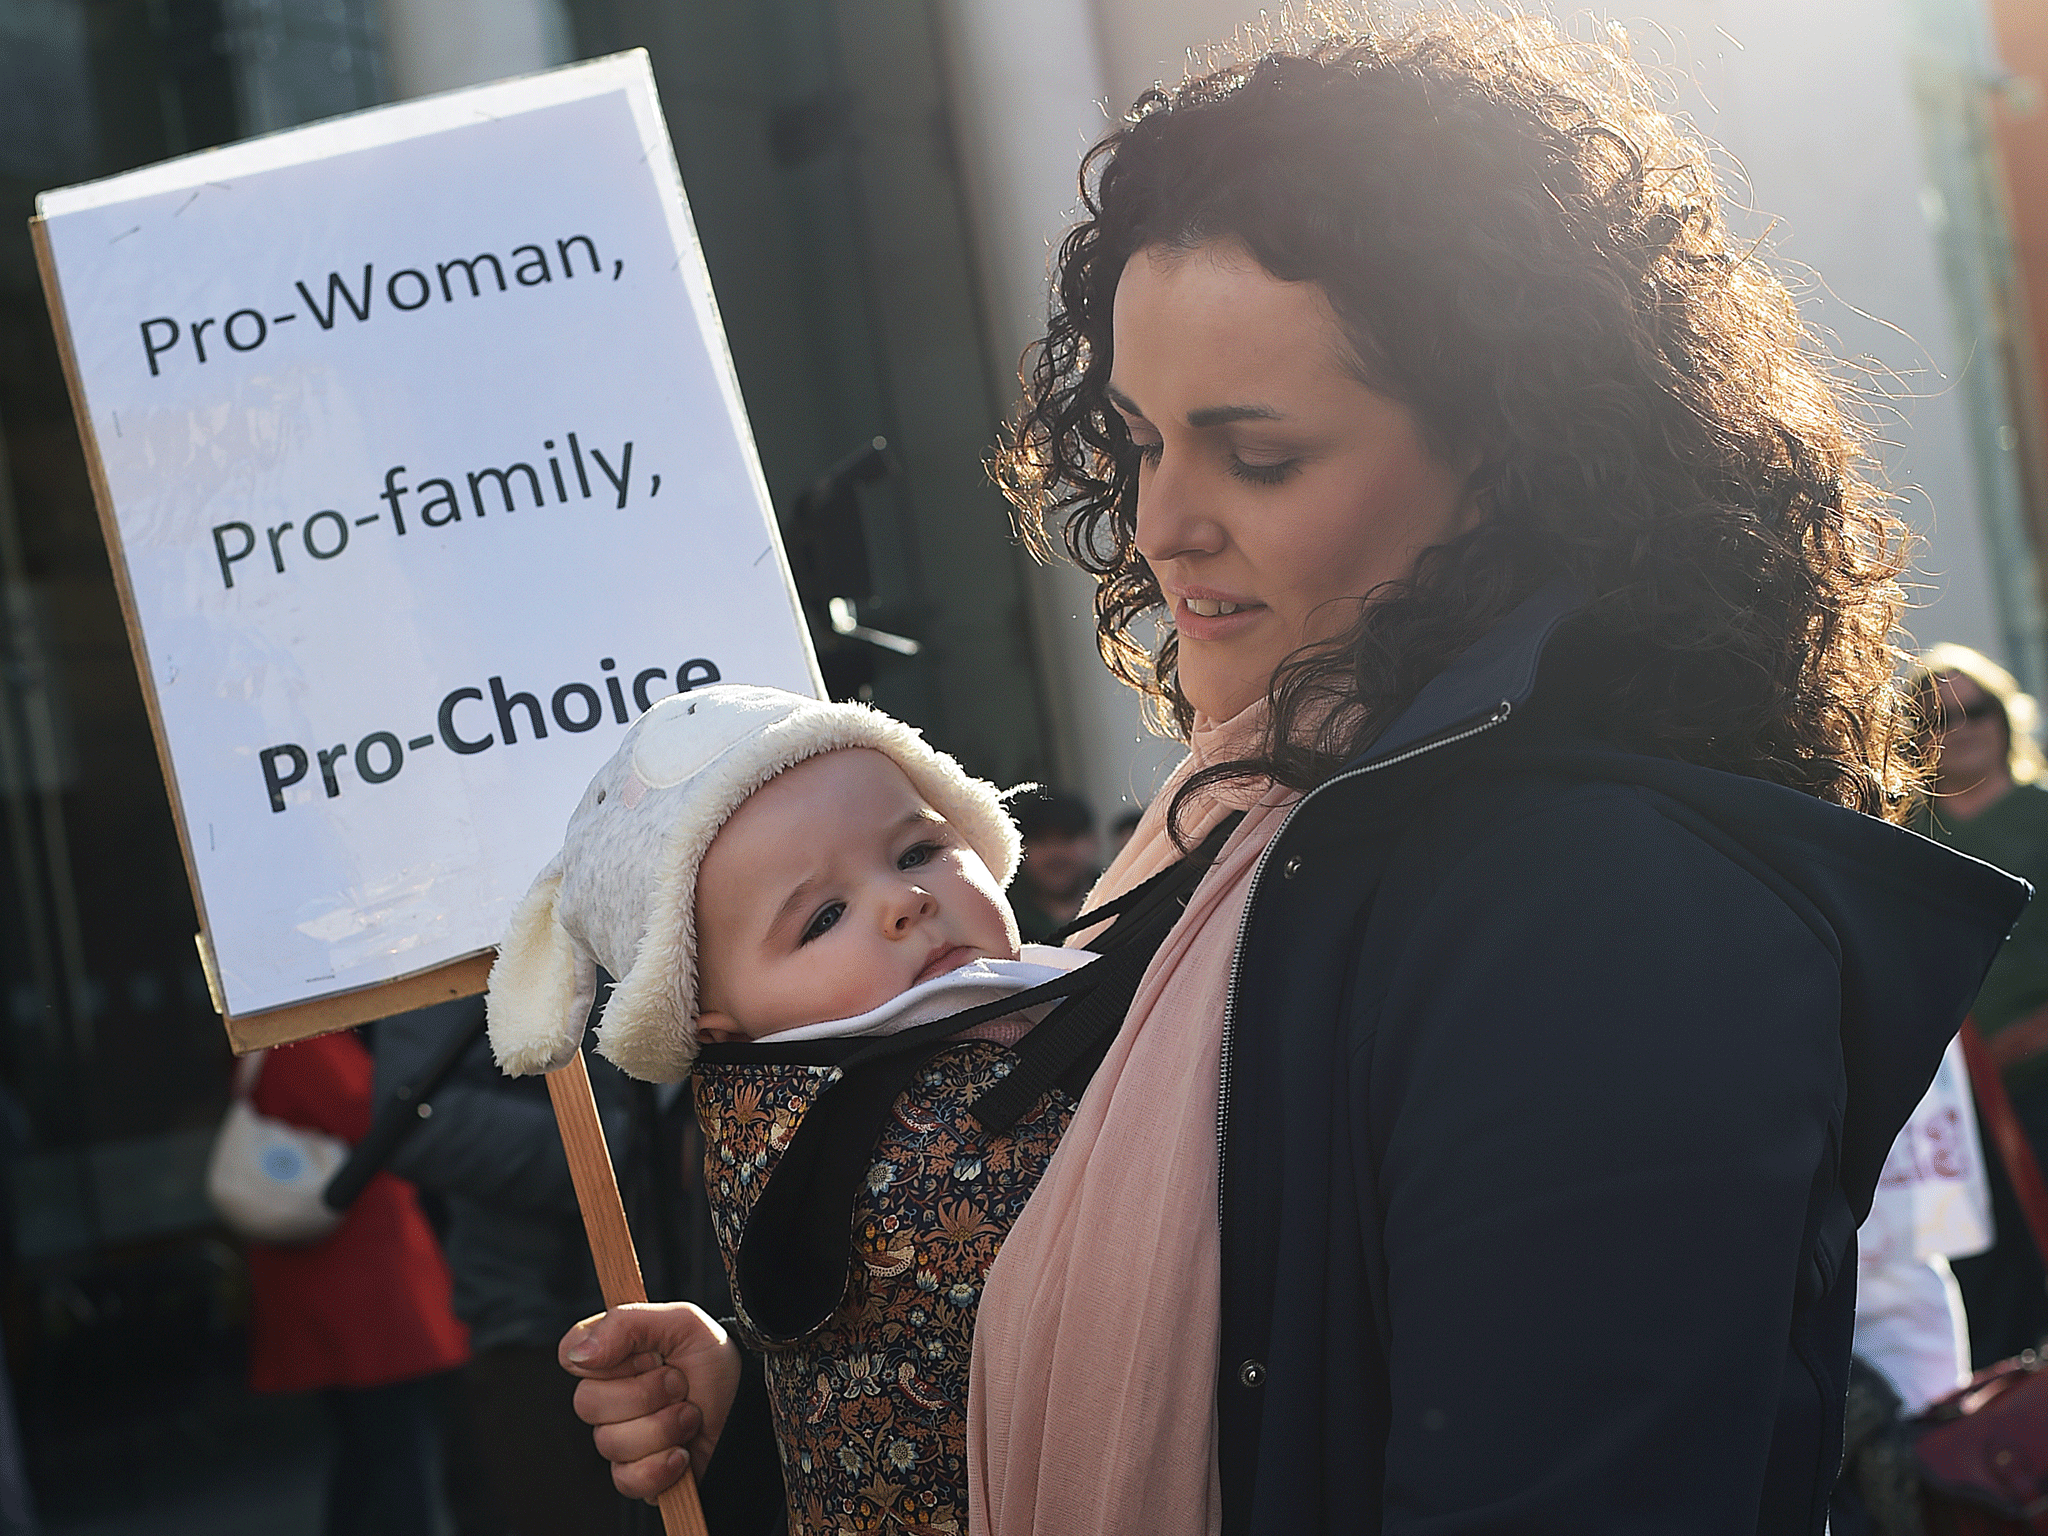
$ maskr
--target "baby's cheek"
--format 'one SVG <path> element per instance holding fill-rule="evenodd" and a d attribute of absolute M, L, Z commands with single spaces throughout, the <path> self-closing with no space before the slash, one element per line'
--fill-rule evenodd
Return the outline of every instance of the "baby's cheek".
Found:
<path fill-rule="evenodd" d="M 971 941 L 992 955 L 1016 960 L 1020 949 L 1020 937 L 1014 916 L 1006 900 L 997 892 L 986 892 L 976 904 L 975 920 L 969 936 Z"/>
<path fill-rule="evenodd" d="M 896 973 L 900 966 L 884 968 L 881 962 L 888 958 L 850 952 L 836 957 L 820 984 L 811 994 L 808 1022 L 855 1017 L 887 1002 L 902 990 L 901 979 Z"/>
<path fill-rule="evenodd" d="M 1015 958 L 1019 940 L 1015 920 L 1007 899 L 993 874 L 978 856 L 963 850 L 957 856 L 962 889 L 958 897 L 970 914 L 972 931 L 984 947 L 993 948 L 1006 943 L 1011 958 Z"/>
<path fill-rule="evenodd" d="M 1011 960 L 1019 957 L 1021 946 L 1021 935 L 1013 913 L 1005 901 L 996 909 L 996 919 L 1001 935 L 1003 951 Z"/>

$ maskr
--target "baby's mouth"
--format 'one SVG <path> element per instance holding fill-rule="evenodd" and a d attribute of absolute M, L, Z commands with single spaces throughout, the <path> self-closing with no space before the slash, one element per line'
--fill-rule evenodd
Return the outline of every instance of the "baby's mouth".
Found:
<path fill-rule="evenodd" d="M 914 979 L 913 985 L 922 983 L 971 963 L 977 956 L 972 947 L 961 945 L 950 945 L 942 948 L 933 954 Z"/>

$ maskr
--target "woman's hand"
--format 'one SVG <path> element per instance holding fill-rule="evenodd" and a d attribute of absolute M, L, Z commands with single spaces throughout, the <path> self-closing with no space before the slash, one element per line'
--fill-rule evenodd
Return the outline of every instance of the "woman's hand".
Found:
<path fill-rule="evenodd" d="M 686 1449 L 699 1477 L 705 1470 L 736 1395 L 741 1373 L 739 1350 L 721 1326 L 700 1308 L 688 1303 L 623 1305 L 574 1325 L 562 1338 L 558 1357 L 564 1369 L 581 1379 L 573 1399 L 577 1415 L 592 1426 L 596 1449 L 612 1464 L 614 1485 L 627 1496 L 652 1502 L 682 1475 Z"/>

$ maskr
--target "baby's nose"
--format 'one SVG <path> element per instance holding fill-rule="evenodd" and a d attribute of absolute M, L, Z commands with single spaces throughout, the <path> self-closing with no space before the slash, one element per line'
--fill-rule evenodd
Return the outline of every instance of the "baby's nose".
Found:
<path fill-rule="evenodd" d="M 936 900 L 930 893 L 915 885 L 905 885 L 894 908 L 891 923 L 892 929 L 899 933 L 905 932 L 936 910 Z"/>

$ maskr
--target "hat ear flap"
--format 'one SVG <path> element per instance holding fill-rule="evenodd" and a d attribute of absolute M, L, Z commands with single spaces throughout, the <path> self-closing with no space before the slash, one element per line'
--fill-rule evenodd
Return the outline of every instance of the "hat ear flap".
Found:
<path fill-rule="evenodd" d="M 556 910 L 562 876 L 559 863 L 550 863 L 517 908 L 489 976 L 487 1003 L 488 1031 L 494 1056 L 502 1072 L 517 1076 L 550 1071 L 567 1064 L 580 1047 L 596 990 L 596 963 L 557 921 Z"/>

